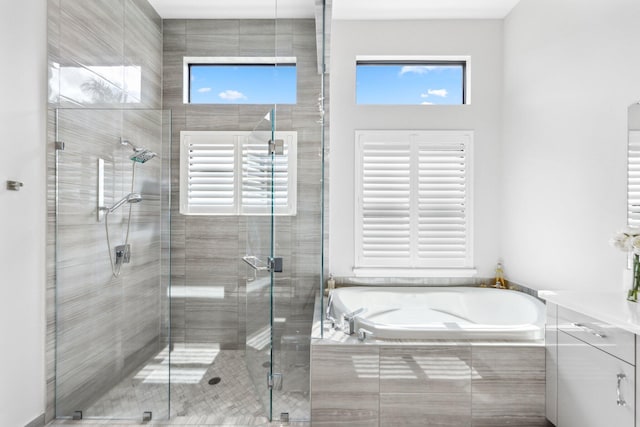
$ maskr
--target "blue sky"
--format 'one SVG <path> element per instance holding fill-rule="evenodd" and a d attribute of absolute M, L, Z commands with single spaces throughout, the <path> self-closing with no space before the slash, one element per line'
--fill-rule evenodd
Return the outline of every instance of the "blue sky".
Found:
<path fill-rule="evenodd" d="M 190 97 L 191 103 L 222 104 L 296 104 L 296 67 L 292 65 L 280 65 L 276 67 L 272 65 L 206 65 L 204 66 L 191 66 L 191 76 Z"/>
<path fill-rule="evenodd" d="M 463 67 L 456 65 L 446 66 L 377 64 L 375 65 L 358 65 L 356 80 L 356 98 L 358 104 L 363 104 L 438 105 L 451 105 L 462 104 L 462 89 Z"/>

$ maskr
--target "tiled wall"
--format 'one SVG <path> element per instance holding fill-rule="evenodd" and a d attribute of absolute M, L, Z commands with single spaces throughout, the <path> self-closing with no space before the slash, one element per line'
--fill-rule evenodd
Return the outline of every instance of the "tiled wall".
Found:
<path fill-rule="evenodd" d="M 240 261 L 245 252 L 247 218 L 238 216 L 184 216 L 179 213 L 179 138 L 181 130 L 252 130 L 269 109 L 269 105 L 183 105 L 183 56 L 275 56 L 277 39 L 277 56 L 295 56 L 297 60 L 297 104 L 277 106 L 277 129 L 298 131 L 297 216 L 276 218 L 276 255 L 284 257 L 284 272 L 276 276 L 276 316 L 287 321 L 276 326 L 279 337 L 289 334 L 309 335 L 315 290 L 319 288 L 320 261 L 321 137 L 317 102 L 321 88 L 316 62 L 315 25 L 314 20 L 278 20 L 276 25 L 273 20 L 164 20 L 164 107 L 173 111 L 172 289 L 184 288 L 181 297 L 172 298 L 172 336 L 176 342 L 199 343 L 219 343 L 222 348 L 243 348 L 245 343 L 245 288 L 246 266 Z M 223 297 L 217 298 L 194 297 L 204 288 L 216 288 Z"/>
<path fill-rule="evenodd" d="M 57 392 L 57 416 L 69 416 L 73 411 L 86 409 L 94 399 L 163 347 L 162 330 L 167 323 L 168 306 L 166 300 L 168 246 L 162 246 L 168 227 L 166 212 L 169 179 L 167 174 L 168 142 L 163 147 L 163 132 L 167 132 L 167 116 L 161 111 L 162 21 L 146 0 L 48 0 L 49 114 L 47 146 L 48 156 L 48 243 L 47 320 L 47 420 L 54 416 L 55 396 Z M 121 136 L 158 153 L 159 157 L 136 167 L 135 191 L 142 193 L 143 201 L 134 206 L 131 227 L 132 262 L 124 266 L 120 278 L 111 277 L 104 222 L 97 222 L 97 158 L 105 159 L 105 205 L 111 204 L 130 191 L 132 169 L 131 150 L 119 144 Z M 113 244 L 123 244 L 128 210 L 126 206 L 109 216 L 110 233 Z M 57 189 L 54 140 L 65 141 L 65 149 L 59 153 Z M 58 111 L 56 127 L 55 108 L 66 108 Z M 58 202 L 58 215 L 56 219 L 56 195 Z"/>
<path fill-rule="evenodd" d="M 545 349 L 543 344 L 528 345 L 503 343 L 452 343 L 368 345 L 331 344 L 321 340 L 312 344 L 311 397 L 311 412 L 314 426 L 457 426 L 546 426 L 545 411 Z"/>

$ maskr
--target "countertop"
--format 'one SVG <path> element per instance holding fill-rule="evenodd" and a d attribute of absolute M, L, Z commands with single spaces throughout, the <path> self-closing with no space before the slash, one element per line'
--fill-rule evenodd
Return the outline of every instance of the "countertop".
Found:
<path fill-rule="evenodd" d="M 539 291 L 537 296 L 546 301 L 589 316 L 633 333 L 640 335 L 640 302 L 636 303 L 630 302 L 626 300 L 626 291 L 616 292 L 600 292 L 558 291 Z"/>

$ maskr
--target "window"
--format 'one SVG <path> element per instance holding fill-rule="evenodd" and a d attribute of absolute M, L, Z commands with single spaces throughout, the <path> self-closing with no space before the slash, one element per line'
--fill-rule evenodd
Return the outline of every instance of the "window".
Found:
<path fill-rule="evenodd" d="M 271 132 L 247 132 L 181 131 L 180 175 L 180 213 L 188 215 L 267 215 L 271 213 L 272 201 L 274 213 L 278 215 L 296 215 L 296 164 L 297 132 L 285 131 L 275 133 L 275 138 L 284 140 L 284 154 L 271 156 L 268 152 L 268 142 L 271 137 Z M 273 160 L 273 176 L 270 170 Z M 273 200 L 270 194 L 273 187 Z"/>
<path fill-rule="evenodd" d="M 629 226 L 640 227 L 640 131 L 636 130 L 629 130 L 628 141 L 628 188 L 627 190 L 628 208 L 627 218 Z"/>
<path fill-rule="evenodd" d="M 457 275 L 472 275 L 472 216 L 471 153 L 473 133 L 469 131 L 356 131 L 356 196 L 355 221 L 356 275 L 385 275 L 384 271 L 394 271 L 389 275 L 428 275 L 439 270 L 458 270 Z"/>
<path fill-rule="evenodd" d="M 200 58 L 184 57 L 184 71 L 185 103 L 198 104 L 296 104 L 296 57 L 277 58 L 265 57 Z"/>
<path fill-rule="evenodd" d="M 356 104 L 391 105 L 461 105 L 470 103 L 468 82 L 469 64 L 469 58 L 426 58 L 358 57 L 356 63 Z"/>

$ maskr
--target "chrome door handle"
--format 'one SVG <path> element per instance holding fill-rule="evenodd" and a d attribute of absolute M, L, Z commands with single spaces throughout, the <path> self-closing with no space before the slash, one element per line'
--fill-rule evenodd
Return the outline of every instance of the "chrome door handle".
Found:
<path fill-rule="evenodd" d="M 626 375 L 624 374 L 617 374 L 617 391 L 616 389 L 617 395 L 617 406 L 626 406 L 626 402 L 623 397 L 622 395 L 621 388 L 620 388 L 622 380 L 626 379 Z"/>
<path fill-rule="evenodd" d="M 601 338 L 605 338 L 608 336 L 602 332 L 596 330 L 582 323 L 579 323 L 575 322 L 577 323 L 572 323 L 572 326 L 582 329 L 591 334 L 597 337 Z"/>
<path fill-rule="evenodd" d="M 247 255 L 242 257 L 242 260 L 256 271 L 267 271 L 269 270 L 269 266 L 268 264 L 263 262 L 255 256 L 251 256 Z"/>

